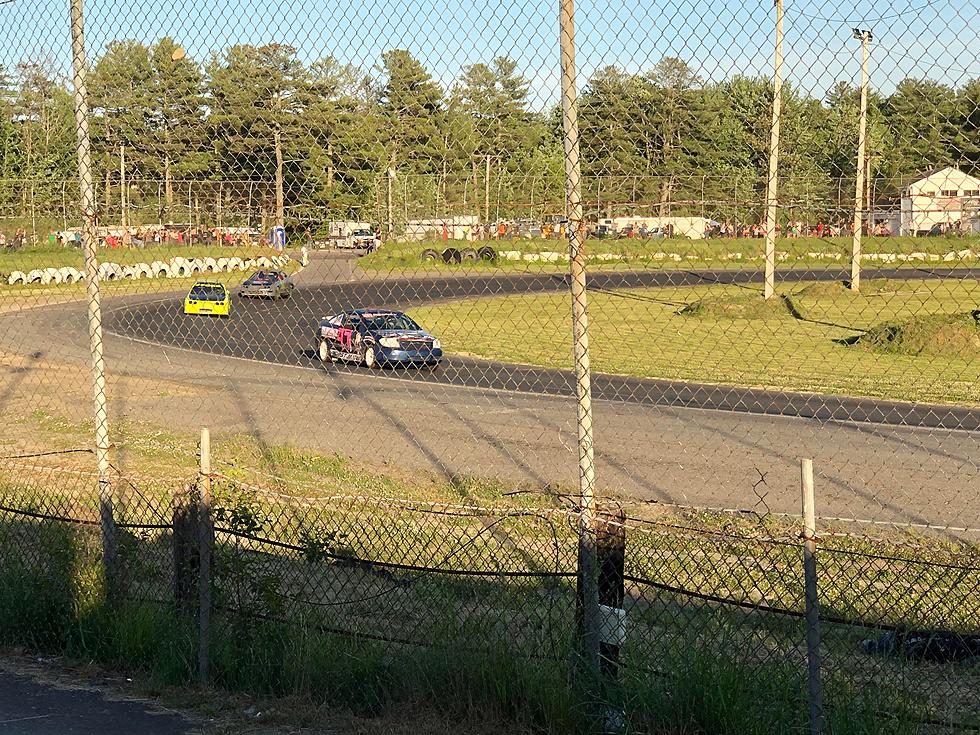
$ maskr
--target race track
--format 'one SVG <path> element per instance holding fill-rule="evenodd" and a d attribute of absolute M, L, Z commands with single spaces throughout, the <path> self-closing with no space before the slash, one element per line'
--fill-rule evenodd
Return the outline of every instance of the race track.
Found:
<path fill-rule="evenodd" d="M 548 275 L 505 275 L 480 277 L 371 280 L 338 283 L 308 282 L 286 302 L 236 300 L 229 320 L 203 319 L 182 314 L 179 295 L 108 310 L 106 328 L 131 338 L 194 350 L 275 363 L 308 367 L 315 364 L 317 318 L 351 308 L 408 308 L 430 303 L 469 298 L 568 290 L 567 277 Z M 867 422 L 975 431 L 980 429 L 980 410 L 882 400 L 820 395 L 596 374 L 592 392 L 597 399 L 652 405 L 662 405 L 843 421 Z M 571 371 L 509 364 L 450 355 L 437 372 L 394 370 L 382 371 L 384 377 L 423 382 L 554 395 L 574 395 L 574 376 Z M 604 290 L 715 284 L 747 284 L 759 282 L 761 273 L 741 270 L 690 271 L 658 271 L 598 273 L 589 277 L 590 290 Z M 976 278 L 980 269 L 866 269 L 864 278 Z M 800 270 L 780 271 L 780 282 L 843 281 L 849 274 L 841 270 Z M 364 368 L 328 365 L 329 370 L 358 371 Z"/>
<path fill-rule="evenodd" d="M 315 323 L 320 316 L 351 306 L 408 306 L 445 299 L 565 289 L 563 277 L 517 276 L 383 281 L 368 278 L 345 260 L 318 257 L 297 279 L 299 288 L 290 302 L 235 303 L 231 319 L 184 318 L 176 294 L 113 298 L 105 305 L 106 356 L 110 380 L 111 433 L 134 422 L 192 435 L 200 426 L 249 436 L 261 450 L 267 472 L 275 473 L 275 445 L 285 444 L 348 456 L 380 466 L 400 477 L 492 477 L 528 492 L 574 491 L 577 481 L 576 407 L 568 372 L 451 357 L 437 373 L 322 365 L 313 356 Z M 817 475 L 818 513 L 825 518 L 852 518 L 887 523 L 906 523 L 957 530 L 980 528 L 979 439 L 976 411 L 601 376 L 595 376 L 595 444 L 598 491 L 605 498 L 795 514 L 799 512 L 799 457 L 812 457 Z M 89 407 L 87 319 L 84 304 L 75 302 L 0 315 L 5 352 L 20 356 L 20 367 L 0 370 L 4 383 L 0 401 L 23 402 L 67 379 L 34 367 L 49 359 L 66 366 L 77 389 L 70 400 L 81 418 Z M 698 274 L 675 271 L 597 274 L 590 279 L 593 289 L 757 280 L 757 274 L 737 271 Z M 842 278 L 845 273 L 784 272 L 782 279 Z M 976 277 L 972 272 L 928 271 L 920 277 Z M 469 500 L 466 482 L 457 485 L 463 500 Z M 115 459 L 125 470 L 128 460 L 124 450 Z M 912 271 L 874 273 L 910 277 Z"/>

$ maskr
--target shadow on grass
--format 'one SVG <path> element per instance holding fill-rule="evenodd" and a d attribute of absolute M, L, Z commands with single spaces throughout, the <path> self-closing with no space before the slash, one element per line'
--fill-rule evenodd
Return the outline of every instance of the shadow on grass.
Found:
<path fill-rule="evenodd" d="M 407 585 L 356 565 L 337 563 L 341 539 L 320 535 L 294 554 L 219 535 L 215 564 L 217 613 L 211 635 L 211 668 L 214 685 L 225 690 L 300 699 L 352 709 L 365 717 L 389 713 L 408 703 L 434 709 L 456 718 L 508 721 L 546 733 L 589 733 L 597 702 L 624 709 L 627 732 L 744 734 L 806 731 L 806 687 L 799 621 L 776 620 L 764 613 L 632 592 L 630 635 L 619 682 L 601 686 L 581 680 L 574 663 L 572 634 L 574 583 L 567 578 L 557 587 L 551 578 L 464 577 L 436 573 L 412 574 Z M 108 604 L 100 571 L 97 526 L 44 521 L 3 514 L 0 524 L 0 642 L 94 661 L 168 685 L 189 685 L 195 680 L 196 615 L 173 604 L 172 538 L 169 531 L 128 533 L 120 547 L 122 564 L 127 567 L 125 600 Z M 917 711 L 895 707 L 895 691 L 853 682 L 844 671 L 833 671 L 825 684 L 834 734 L 913 733 Z M 379 640 L 386 631 L 400 628 L 412 643 Z M 885 706 L 900 717 L 896 721 L 879 715 Z M 540 608 L 546 598 L 555 602 L 545 615 Z M 314 604 L 297 604 L 298 594 Z"/>

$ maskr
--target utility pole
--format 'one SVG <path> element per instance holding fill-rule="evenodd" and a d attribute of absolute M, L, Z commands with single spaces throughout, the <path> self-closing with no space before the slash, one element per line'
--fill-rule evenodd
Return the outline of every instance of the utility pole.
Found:
<path fill-rule="evenodd" d="M 484 222 L 489 226 L 489 207 L 490 185 L 491 157 L 490 155 L 486 155 L 485 160 L 485 181 L 484 192 L 485 196 L 484 207 Z"/>
<path fill-rule="evenodd" d="M 84 21 L 82 0 L 70 0 L 74 101 L 83 237 L 94 406 L 95 448 L 98 477 L 98 493 L 103 561 L 109 601 L 113 601 L 118 597 L 117 536 L 113 510 L 113 500 L 109 477 L 109 443 L 105 367 L 103 355 L 102 320 L 96 247 L 96 219 L 94 187 L 92 177 L 89 117 L 86 82 L 87 66 L 84 39 Z"/>
<path fill-rule="evenodd" d="M 590 357 L 589 352 L 585 244 L 582 201 L 579 132 L 577 117 L 577 90 L 574 29 L 574 0 L 560 0 L 561 96 L 567 216 L 568 220 L 567 233 L 569 239 L 574 355 L 576 382 L 580 501 L 578 560 L 578 641 L 582 665 L 587 675 L 596 676 L 600 669 L 600 645 L 601 617 L 598 582 L 598 557 L 596 531 L 595 471 Z"/>
<path fill-rule="evenodd" d="M 393 191 L 393 183 L 395 176 L 395 169 L 389 166 L 387 173 L 387 235 L 390 240 L 393 235 L 393 220 L 394 214 Z"/>
<path fill-rule="evenodd" d="M 120 192 L 121 214 L 121 227 L 125 228 L 127 225 L 127 192 L 126 177 L 125 152 L 126 146 L 120 143 Z"/>
<path fill-rule="evenodd" d="M 767 189 L 766 231 L 764 296 L 767 300 L 773 298 L 775 291 L 775 263 L 776 257 L 775 246 L 777 223 L 779 142 L 781 115 L 782 75 L 783 12 L 783 0 L 775 0 L 776 12 L 776 32 L 774 58 L 774 86 Z"/>
<path fill-rule="evenodd" d="M 854 28 L 852 32 L 854 38 L 862 42 L 862 81 L 860 99 L 860 114 L 856 170 L 856 179 L 851 268 L 851 280 L 850 289 L 858 293 L 860 284 L 860 271 L 864 189 L 866 134 L 867 121 L 869 45 L 873 38 L 872 31 Z"/>

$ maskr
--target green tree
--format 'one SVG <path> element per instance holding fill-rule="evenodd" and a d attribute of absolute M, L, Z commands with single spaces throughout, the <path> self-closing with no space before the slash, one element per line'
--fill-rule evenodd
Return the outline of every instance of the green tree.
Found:
<path fill-rule="evenodd" d="M 308 99 L 301 116 L 300 143 L 306 154 L 302 162 L 303 196 L 297 212 L 317 228 L 324 218 L 370 219 L 368 207 L 374 198 L 378 175 L 383 165 L 384 152 L 379 145 L 380 127 L 377 113 L 371 102 L 370 79 L 360 70 L 348 64 L 341 64 L 330 56 L 311 64 L 306 94 Z"/>
<path fill-rule="evenodd" d="M 396 49 L 382 54 L 382 79 L 378 94 L 378 101 L 387 134 L 384 146 L 388 165 L 392 170 L 406 169 L 415 173 L 433 173 L 442 159 L 441 153 L 444 143 L 442 133 L 445 123 L 443 92 L 422 64 L 406 50 Z"/>
<path fill-rule="evenodd" d="M 164 37 L 153 46 L 149 53 L 151 73 L 146 112 L 149 134 L 146 145 L 152 156 L 153 164 L 146 167 L 147 171 L 163 176 L 166 212 L 172 211 L 174 204 L 173 179 L 195 176 L 207 171 L 212 163 L 207 144 L 204 116 L 203 75 L 197 63 L 185 56 L 182 49 L 169 37 Z"/>
<path fill-rule="evenodd" d="M 299 129 L 301 114 L 308 100 L 309 78 L 307 70 L 297 58 L 294 47 L 278 44 L 261 46 L 237 45 L 230 48 L 222 55 L 213 57 L 207 68 L 211 108 L 209 120 L 216 153 L 220 160 L 224 178 L 274 180 L 274 201 L 275 225 L 285 225 L 286 176 L 292 180 L 300 168 Z M 294 198 L 298 193 L 295 187 L 289 187 L 289 197 Z M 286 154 L 293 154 L 287 167 Z"/>
<path fill-rule="evenodd" d="M 156 159 L 147 142 L 152 138 L 148 115 L 151 108 L 150 93 L 153 81 L 149 47 L 134 40 L 112 41 L 95 64 L 89 82 L 90 101 L 93 118 L 92 132 L 94 161 L 102 166 L 105 179 L 106 207 L 110 203 L 110 183 L 113 172 L 117 170 L 121 146 L 126 146 L 127 168 L 131 179 L 156 168 Z"/>

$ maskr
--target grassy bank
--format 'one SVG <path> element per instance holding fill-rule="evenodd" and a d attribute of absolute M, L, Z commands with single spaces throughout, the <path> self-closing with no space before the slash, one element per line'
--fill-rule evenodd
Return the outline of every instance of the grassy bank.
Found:
<path fill-rule="evenodd" d="M 902 323 L 929 315 L 958 315 L 980 306 L 980 284 L 976 281 L 927 281 L 865 282 L 859 296 L 837 284 L 793 285 L 782 290 L 782 298 L 767 304 L 756 287 L 718 286 L 651 289 L 590 293 L 592 367 L 599 372 L 734 385 L 935 402 L 980 404 L 980 363 L 970 341 L 949 340 L 943 347 L 926 351 L 874 349 L 846 342 L 883 323 Z M 441 338 L 448 351 L 511 362 L 571 368 L 567 294 L 537 294 L 471 300 L 413 309 L 413 316 Z"/>
<path fill-rule="evenodd" d="M 453 719 L 490 718 L 542 732 L 585 732 L 596 689 L 574 677 L 572 626 L 575 602 L 576 518 L 560 487 L 543 494 L 483 477 L 444 478 L 276 445 L 259 445 L 246 435 L 214 434 L 216 549 L 211 669 L 215 685 L 229 691 L 291 698 L 300 714 L 326 704 L 350 706 L 364 716 L 390 715 L 407 706 L 434 708 Z M 627 529 L 624 669 L 618 683 L 601 691 L 602 700 L 624 709 L 631 732 L 770 733 L 805 729 L 801 554 L 794 520 L 674 511 L 641 505 Z M 32 472 L 1 465 L 0 506 L 28 513 L 0 512 L 0 642 L 97 662 L 162 686 L 186 686 L 195 678 L 196 640 L 193 611 L 180 613 L 173 601 L 172 497 L 195 473 L 195 436 L 144 425 L 117 423 L 114 427 L 114 463 L 132 471 L 113 481 L 121 530 L 122 604 L 107 604 L 99 561 L 98 508 L 91 474 L 91 455 L 55 454 Z M 918 733 L 914 720 L 951 714 L 970 723 L 980 717 L 969 697 L 980 684 L 975 666 L 866 654 L 861 645 L 882 625 L 976 631 L 980 547 L 962 542 L 910 534 L 840 535 L 823 526 L 819 568 L 826 669 L 825 689 L 835 733 Z M 55 416 L 34 414 L 11 426 L 10 436 L 26 429 L 39 445 L 56 452 L 84 445 L 92 429 Z M 37 514 L 81 519 L 83 523 L 44 522 Z M 870 628 L 833 622 L 853 619 Z"/>
<path fill-rule="evenodd" d="M 172 243 L 142 247 L 98 248 L 98 262 L 113 262 L 122 266 L 157 260 L 166 261 L 176 257 L 192 258 L 223 257 L 255 258 L 275 254 L 274 250 L 262 245 L 247 246 L 193 245 Z M 34 248 L 30 247 L 14 252 L 0 252 L 0 273 L 8 274 L 14 271 L 28 272 L 33 269 L 72 267 L 81 270 L 85 262 L 81 248 L 44 244 Z"/>
<path fill-rule="evenodd" d="M 585 247 L 591 269 L 651 268 L 744 268 L 759 267 L 763 264 L 764 240 L 756 238 L 690 240 L 684 237 L 659 240 L 625 239 L 588 240 Z M 491 272 L 502 269 L 553 271 L 567 269 L 567 263 L 501 259 L 491 264 L 480 261 L 449 265 L 440 262 L 423 262 L 419 256 L 424 249 L 432 248 L 441 253 L 444 248 L 488 245 L 499 251 L 514 251 L 523 254 L 558 253 L 567 255 L 567 241 L 535 239 L 492 241 L 468 243 L 456 241 L 388 242 L 377 252 L 365 256 L 358 261 L 363 269 L 381 271 L 460 271 Z M 918 238 L 900 237 L 868 237 L 863 240 L 864 254 L 900 254 L 923 253 L 934 258 L 925 261 L 951 266 L 974 266 L 980 256 L 980 236 Z M 845 266 L 849 264 L 852 242 L 850 238 L 828 238 L 802 237 L 777 239 L 778 267 L 811 266 L 818 267 Z M 945 261 L 943 256 L 969 249 L 973 256 Z M 886 260 L 867 259 L 864 264 L 869 267 L 886 264 Z M 888 264 L 895 266 L 903 263 L 896 261 Z"/>

